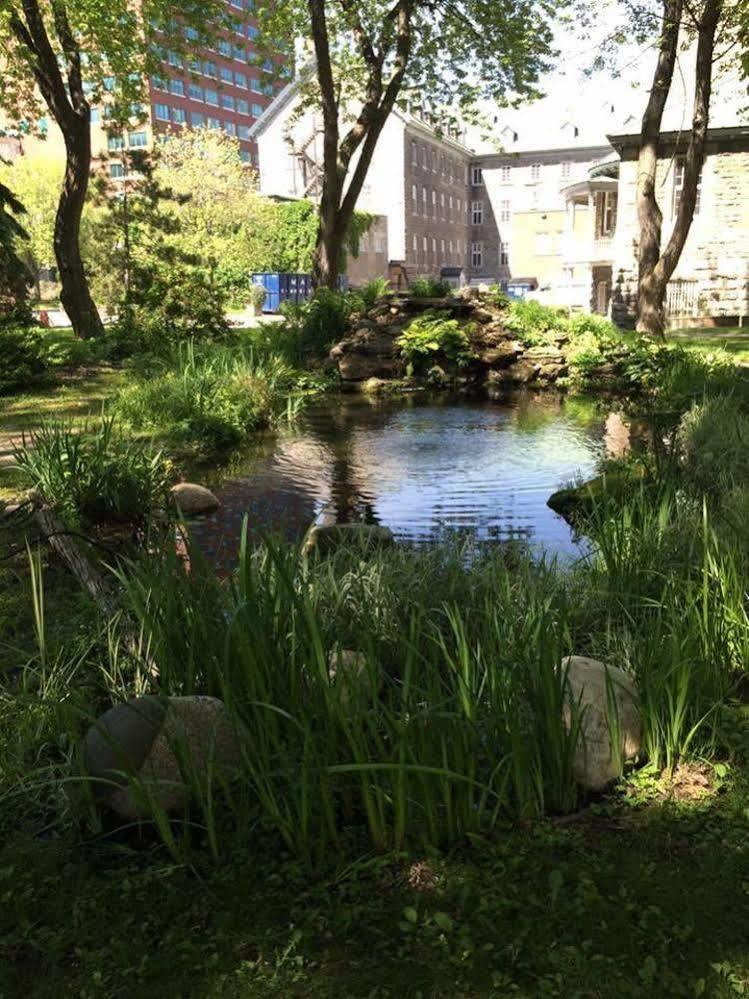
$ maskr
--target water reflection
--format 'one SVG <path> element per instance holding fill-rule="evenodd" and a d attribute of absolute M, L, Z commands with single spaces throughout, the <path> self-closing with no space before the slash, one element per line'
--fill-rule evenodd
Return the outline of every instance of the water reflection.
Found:
<path fill-rule="evenodd" d="M 273 532 L 298 539 L 314 519 L 326 512 L 340 521 L 364 520 L 389 526 L 400 540 L 421 544 L 455 534 L 485 541 L 520 539 L 554 554 L 578 552 L 578 544 L 567 525 L 545 505 L 549 495 L 565 481 L 594 474 L 596 462 L 606 449 L 606 419 L 590 407 L 549 394 L 523 396 L 507 402 L 406 399 L 391 400 L 345 397 L 309 409 L 294 432 L 287 432 L 246 458 L 246 467 L 233 470 L 228 480 L 215 484 L 223 505 L 214 515 L 195 525 L 193 533 L 205 551 L 223 562 L 234 555 L 245 514 L 252 533 Z"/>

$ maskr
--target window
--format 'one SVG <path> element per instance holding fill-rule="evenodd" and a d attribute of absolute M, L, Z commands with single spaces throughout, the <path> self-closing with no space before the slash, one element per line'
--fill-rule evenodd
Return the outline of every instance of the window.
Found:
<path fill-rule="evenodd" d="M 226 57 L 231 58 L 232 52 L 232 47 L 230 42 L 224 39 L 220 39 L 218 45 L 218 50 L 220 54 Z"/>
<path fill-rule="evenodd" d="M 198 38 L 198 32 L 195 28 L 189 27 L 184 28 L 184 33 L 186 40 L 191 41 L 196 41 Z"/>
<path fill-rule="evenodd" d="M 252 157 L 249 151 L 244 149 L 240 149 L 239 154 L 241 161 L 248 163 L 252 161 Z"/>
<path fill-rule="evenodd" d="M 259 78 L 255 78 L 251 77 L 249 83 L 250 81 L 250 87 L 251 91 L 258 93 L 262 93 L 261 89 L 260 82 Z"/>
<path fill-rule="evenodd" d="M 418 145 L 415 140 L 411 140 L 411 162 L 413 166 L 418 166 Z"/>
<path fill-rule="evenodd" d="M 132 148 L 141 148 L 147 146 L 147 135 L 145 131 L 139 131 L 137 132 L 130 132 L 128 138 L 129 146 Z"/>
<path fill-rule="evenodd" d="M 240 98 L 236 100 L 236 108 L 238 113 L 246 115 L 249 115 L 249 102 L 245 99 Z"/>
<path fill-rule="evenodd" d="M 251 39 L 257 38 L 258 34 L 258 30 L 255 26 L 248 24 L 246 29 L 247 37 Z"/>
<path fill-rule="evenodd" d="M 432 237 L 431 242 L 431 243 L 432 252 L 435 256 L 437 252 L 437 242 L 436 237 Z"/>
<path fill-rule="evenodd" d="M 170 81 L 169 89 L 171 93 L 177 96 L 185 96 L 185 89 L 183 81 L 174 79 Z"/>
<path fill-rule="evenodd" d="M 101 116 L 99 108 L 91 108 L 90 113 L 90 124 L 98 124 L 101 120 Z"/>
<path fill-rule="evenodd" d="M 252 103 L 252 115 L 256 117 L 260 117 L 264 111 L 263 106 L 257 103 Z"/>
<path fill-rule="evenodd" d="M 266 73 L 272 73 L 274 69 L 273 63 L 271 59 L 266 59 L 263 61 L 262 68 Z"/>
<path fill-rule="evenodd" d="M 509 243 L 505 242 L 500 242 L 500 264 L 503 266 L 509 266 Z"/>
<path fill-rule="evenodd" d="M 675 162 L 674 171 L 673 196 L 672 203 L 672 214 L 674 217 L 677 215 L 681 201 L 683 191 L 685 170 L 685 161 L 684 157 L 678 157 Z M 699 214 L 701 203 L 701 193 L 702 175 L 701 171 L 698 180 L 695 204 L 694 210 L 694 214 Z"/>
<path fill-rule="evenodd" d="M 152 77 L 152 85 L 155 89 L 164 90 L 168 90 L 168 82 L 164 78 L 158 77 Z"/>
<path fill-rule="evenodd" d="M 222 66 L 220 69 L 220 78 L 222 82 L 232 86 L 234 81 L 234 76 L 233 72 L 230 68 Z"/>
<path fill-rule="evenodd" d="M 449 248 L 449 252 L 450 258 L 452 258 L 454 250 L 454 244 L 452 239 L 451 239 L 448 244 Z"/>
<path fill-rule="evenodd" d="M 109 169 L 109 173 L 110 177 L 115 178 L 123 178 L 125 174 L 124 164 L 115 162 L 110 164 Z"/>
<path fill-rule="evenodd" d="M 433 218 L 437 219 L 437 194 L 436 190 L 432 189 L 431 195 L 432 205 L 432 214 Z"/>
<path fill-rule="evenodd" d="M 168 53 L 168 62 L 170 66 L 177 68 L 182 68 L 183 64 L 182 59 L 178 52 L 170 51 Z"/>
<path fill-rule="evenodd" d="M 205 102 L 210 105 L 214 106 L 218 106 L 218 92 L 214 89 L 210 88 L 206 88 L 204 91 Z"/>
<path fill-rule="evenodd" d="M 599 193 L 596 197 L 596 235 L 600 238 L 604 238 L 612 235 L 614 231 L 616 222 L 616 191 L 605 191 Z"/>
<path fill-rule="evenodd" d="M 511 215 L 511 204 L 510 200 L 502 200 L 500 203 L 500 222 L 506 223 L 510 221 Z"/>
<path fill-rule="evenodd" d="M 471 167 L 471 182 L 473 186 L 477 186 L 483 184 L 483 174 L 482 167 L 475 165 Z"/>
<path fill-rule="evenodd" d="M 426 236 L 424 236 L 423 239 L 423 250 L 425 254 L 427 253 L 428 249 L 428 241 Z"/>
<path fill-rule="evenodd" d="M 416 184 L 412 184 L 412 209 L 415 214 L 418 213 L 418 190 Z"/>
<path fill-rule="evenodd" d="M 232 136 L 236 136 L 236 124 L 227 121 L 223 123 L 223 129 L 226 134 Z"/>
<path fill-rule="evenodd" d="M 428 213 L 427 207 L 428 201 L 428 195 L 427 188 L 423 186 L 422 191 L 422 212 L 425 217 Z"/>
<path fill-rule="evenodd" d="M 107 145 L 109 151 L 115 151 L 124 149 L 125 143 L 123 137 L 118 135 L 109 135 Z M 157 105 L 157 107 L 167 107 L 164 105 Z M 167 119 L 168 117 L 168 106 L 167 108 Z"/>
<path fill-rule="evenodd" d="M 245 125 L 237 125 L 237 134 L 240 139 L 245 141 L 249 141 L 250 137 L 250 130 L 249 126 Z"/>
<path fill-rule="evenodd" d="M 443 237 L 440 242 L 440 248 L 442 256 L 444 257 L 445 251 L 445 240 Z"/>
<path fill-rule="evenodd" d="M 471 204 L 471 220 L 473 225 L 482 225 L 484 220 L 484 210 L 483 201 L 473 201 Z"/>
<path fill-rule="evenodd" d="M 170 121 L 170 109 L 169 105 L 162 103 L 156 103 L 154 106 L 154 114 L 156 119 L 162 121 Z"/>
<path fill-rule="evenodd" d="M 445 219 L 446 196 L 444 192 L 441 192 L 440 198 L 441 204 L 441 216 L 444 221 Z"/>
<path fill-rule="evenodd" d="M 229 110 L 235 110 L 235 100 L 233 96 L 229 94 L 221 94 L 220 102 L 222 108 Z"/>
<path fill-rule="evenodd" d="M 212 116 L 208 116 L 207 121 L 207 127 L 210 129 L 217 130 L 221 129 L 222 125 L 221 121 L 219 118 Z"/>
<path fill-rule="evenodd" d="M 412 248 L 415 258 L 418 253 L 418 237 L 415 235 L 413 235 L 412 240 Z"/>
<path fill-rule="evenodd" d="M 196 128 L 203 127 L 205 124 L 205 116 L 202 112 L 198 112 L 192 111 L 190 117 L 190 122 L 192 126 Z"/>
<path fill-rule="evenodd" d="M 532 163 L 531 166 L 531 180 L 535 182 L 540 179 L 540 175 L 541 163 Z"/>
<path fill-rule="evenodd" d="M 175 123 L 182 124 L 186 123 L 187 117 L 186 112 L 183 108 L 172 108 L 172 119 Z"/>
<path fill-rule="evenodd" d="M 234 81 L 236 86 L 243 89 L 247 89 L 247 78 L 245 74 L 241 72 L 234 72 Z"/>
<path fill-rule="evenodd" d="M 198 85 L 194 84 L 190 84 L 188 90 L 189 95 L 190 99 L 197 101 L 204 101 L 203 89 Z"/>
<path fill-rule="evenodd" d="M 503 164 L 500 169 L 500 178 L 502 183 L 509 183 L 511 179 L 511 165 Z"/>
<path fill-rule="evenodd" d="M 237 60 L 243 62 L 246 60 L 246 50 L 244 46 L 238 45 L 234 45 L 233 50 L 233 57 Z"/>
<path fill-rule="evenodd" d="M 212 61 L 205 61 L 203 64 L 203 73 L 207 76 L 215 79 L 217 75 L 216 63 Z"/>
<path fill-rule="evenodd" d="M 561 166 L 561 174 L 563 179 L 569 178 L 571 169 L 571 165 L 570 162 L 563 162 Z"/>
<path fill-rule="evenodd" d="M 475 268 L 481 268 L 483 265 L 483 242 L 475 242 L 471 244 L 471 265 Z"/>

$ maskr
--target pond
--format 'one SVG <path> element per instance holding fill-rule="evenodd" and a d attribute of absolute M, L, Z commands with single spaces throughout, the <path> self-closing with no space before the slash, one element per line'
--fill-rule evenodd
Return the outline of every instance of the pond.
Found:
<path fill-rule="evenodd" d="M 269 438 L 210 481 L 222 504 L 216 513 L 195 523 L 191 533 L 205 553 L 222 564 L 231 560 L 236 552 L 245 514 L 251 534 L 274 533 L 291 539 L 300 538 L 315 519 L 370 522 L 389 526 L 399 541 L 421 544 L 457 535 L 482 543 L 512 540 L 525 541 L 537 551 L 566 557 L 581 553 L 581 544 L 565 521 L 548 508 L 547 499 L 556 488 L 578 477 L 591 478 L 601 456 L 619 447 L 616 424 L 588 402 L 548 393 L 522 395 L 501 402 L 414 396 L 387 399 L 345 395 L 308 407 L 294 429 Z"/>

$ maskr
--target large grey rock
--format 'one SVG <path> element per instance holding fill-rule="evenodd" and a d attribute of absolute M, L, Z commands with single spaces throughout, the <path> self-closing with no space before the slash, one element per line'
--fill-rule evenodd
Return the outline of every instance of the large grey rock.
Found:
<path fill-rule="evenodd" d="M 355 547 L 362 550 L 392 546 L 395 542 L 391 529 L 382 526 L 359 523 L 348 524 L 315 524 L 309 529 L 302 546 L 302 554 L 308 556 L 315 554 L 324 555 L 343 547 Z"/>
<path fill-rule="evenodd" d="M 523 349 L 521 345 L 513 341 L 504 341 L 496 344 L 495 346 L 489 347 L 478 354 L 478 360 L 483 364 L 490 367 L 496 367 L 501 368 L 510 366 L 522 355 Z"/>
<path fill-rule="evenodd" d="M 86 774 L 92 778 L 95 798 L 125 819 L 133 820 L 152 816 L 149 800 L 168 813 L 180 812 L 189 804 L 193 789 L 229 777 L 237 771 L 241 763 L 241 751 L 223 702 L 215 698 L 196 695 L 161 699 L 153 696 L 138 697 L 107 710 L 88 731 L 84 746 L 84 765 Z"/>
<path fill-rule="evenodd" d="M 198 484 L 186 482 L 182 482 L 172 487 L 170 492 L 174 502 L 182 513 L 188 516 L 212 512 L 220 506 L 218 498 L 207 488 Z"/>
<path fill-rule="evenodd" d="M 621 776 L 624 762 L 633 759 L 640 751 L 642 740 L 642 725 L 637 688 L 630 676 L 617 667 L 607 666 L 598 660 L 581 656 L 571 656 L 563 661 L 562 668 L 567 670 L 568 699 L 564 717 L 565 724 L 570 728 L 575 711 L 579 711 L 580 735 L 574 761 L 574 775 L 583 788 L 600 791 L 613 780 Z"/>
<path fill-rule="evenodd" d="M 368 322 L 367 325 L 360 325 L 346 338 L 333 347 L 330 352 L 330 356 L 337 364 L 342 379 L 349 381 L 362 381 L 374 377 L 380 378 L 391 377 L 398 373 L 399 365 L 395 341 L 396 335 L 395 329 L 388 327 L 378 327 Z"/>

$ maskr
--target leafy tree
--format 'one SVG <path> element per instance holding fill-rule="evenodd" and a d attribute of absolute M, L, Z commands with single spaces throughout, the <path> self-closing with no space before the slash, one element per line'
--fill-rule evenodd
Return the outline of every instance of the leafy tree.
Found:
<path fill-rule="evenodd" d="M 148 75 L 160 71 L 163 44 L 178 53 L 187 50 L 185 31 L 175 30 L 177 23 L 194 32 L 196 44 L 207 44 L 217 26 L 229 18 L 224 0 L 109 0 L 4 0 L 0 5 L 0 46 L 3 71 L 0 75 L 0 105 L 11 119 L 21 124 L 37 121 L 44 108 L 62 132 L 66 151 L 66 165 L 54 227 L 54 248 L 62 285 L 61 299 L 77 335 L 87 338 L 102 333 L 101 322 L 89 289 L 79 246 L 80 225 L 88 186 L 91 161 L 90 107 L 104 103 L 112 129 L 141 120 Z"/>
<path fill-rule="evenodd" d="M 54 260 L 54 248 L 53 244 L 56 207 L 64 166 L 59 156 L 54 155 L 48 148 L 40 147 L 18 158 L 11 164 L 0 165 L 0 180 L 6 183 L 25 207 L 24 226 L 28 237 L 23 246 L 23 256 L 27 261 L 35 281 L 38 282 L 39 272 L 42 267 L 50 265 Z"/>
<path fill-rule="evenodd" d="M 662 337 L 665 329 L 665 304 L 668 283 L 678 263 L 692 224 L 701 170 L 704 162 L 714 72 L 723 55 L 732 52 L 742 60 L 746 70 L 749 45 L 749 3 L 745 0 L 659 0 L 656 8 L 639 9 L 640 23 L 654 28 L 658 39 L 657 63 L 642 122 L 637 177 L 637 209 L 640 232 L 638 270 L 637 331 Z M 681 41 L 689 48 L 688 57 L 694 59 L 694 86 L 691 130 L 686 145 L 682 191 L 673 228 L 666 245 L 662 247 L 663 214 L 657 200 L 656 172 L 658 160 L 662 153 L 661 131 L 664 111 L 671 89 Z"/>
<path fill-rule="evenodd" d="M 19 255 L 18 244 L 29 238 L 20 220 L 25 214 L 25 209 L 8 187 L 0 182 L 0 325 L 10 322 L 27 321 L 31 318 L 27 301 L 29 274 L 27 267 Z"/>
<path fill-rule="evenodd" d="M 304 89 L 321 109 L 323 122 L 323 174 L 313 276 L 317 285 L 335 286 L 340 269 L 343 244 L 381 132 L 396 103 L 412 96 L 435 107 L 466 111 L 482 96 L 503 100 L 510 91 L 515 97 L 532 95 L 539 73 L 549 67 L 554 15 L 565 0 L 508 0 L 499 4 L 480 0 L 452 0 L 448 3 L 417 0 L 289 0 L 283 3 L 266 3 L 260 12 L 267 37 L 290 39 L 301 34 L 310 40 L 315 58 Z"/>

